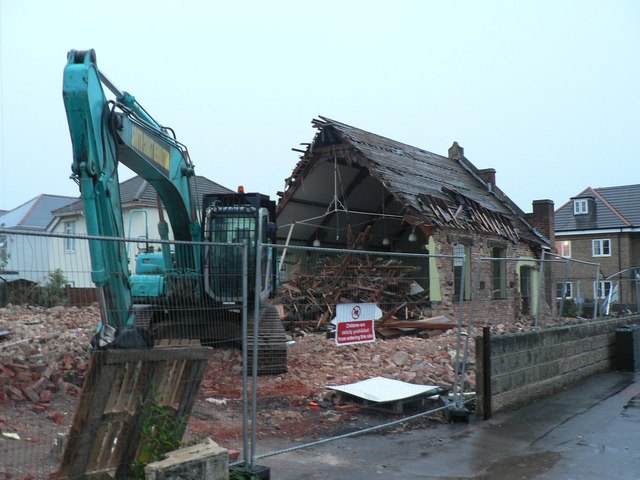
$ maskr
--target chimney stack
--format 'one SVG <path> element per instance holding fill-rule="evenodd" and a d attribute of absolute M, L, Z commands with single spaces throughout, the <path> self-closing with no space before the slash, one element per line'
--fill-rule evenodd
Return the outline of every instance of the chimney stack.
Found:
<path fill-rule="evenodd" d="M 454 141 L 454 142 L 448 151 L 448 156 L 450 159 L 459 160 L 463 158 L 464 156 L 464 149 L 457 143 L 459 142 Z"/>
<path fill-rule="evenodd" d="M 488 184 L 489 191 L 490 189 L 491 191 L 496 184 L 496 170 L 492 168 L 488 168 L 484 169 L 478 170 L 478 174 L 483 181 Z"/>
<path fill-rule="evenodd" d="M 555 239 L 555 222 L 554 201 L 547 199 L 542 200 L 534 200 L 532 203 L 533 211 L 534 212 L 526 215 L 527 220 L 541 233 L 549 240 L 552 248 L 554 247 Z"/>

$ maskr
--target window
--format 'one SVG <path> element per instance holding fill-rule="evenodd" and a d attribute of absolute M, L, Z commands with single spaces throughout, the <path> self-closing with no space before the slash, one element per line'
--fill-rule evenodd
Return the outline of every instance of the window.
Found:
<path fill-rule="evenodd" d="M 506 298 L 506 259 L 506 249 L 501 247 L 494 247 L 492 250 L 492 299 L 502 299 Z"/>
<path fill-rule="evenodd" d="M 611 255 L 610 243 L 610 239 L 597 239 L 592 241 L 592 251 L 594 257 L 609 256 Z"/>
<path fill-rule="evenodd" d="M 574 200 L 573 204 L 574 208 L 574 215 L 581 215 L 588 214 L 588 199 L 576 199 L 578 200 Z"/>
<path fill-rule="evenodd" d="M 564 241 L 557 241 L 555 242 L 555 246 L 556 250 L 560 256 L 567 258 L 571 258 L 571 241 L 567 240 L 562 240 Z"/>
<path fill-rule="evenodd" d="M 601 281 L 599 282 L 594 282 L 594 296 L 597 298 L 607 298 L 611 290 L 612 286 L 612 281 Z"/>
<path fill-rule="evenodd" d="M 560 299 L 564 298 L 569 299 L 573 298 L 572 286 L 572 282 L 560 282 L 556 284 L 556 299 Z"/>
<path fill-rule="evenodd" d="M 75 220 L 70 222 L 64 222 L 64 233 L 67 235 L 75 235 L 76 231 L 76 224 Z M 65 252 L 75 252 L 75 238 L 65 238 Z"/>
<path fill-rule="evenodd" d="M 470 261 L 469 248 L 467 245 L 460 243 L 454 243 L 453 248 L 454 292 L 454 299 L 459 301 L 460 297 L 461 288 L 463 288 L 464 299 L 467 300 L 471 298 L 470 283 Z M 464 286 L 461 287 L 462 276 L 464 267 Z"/>

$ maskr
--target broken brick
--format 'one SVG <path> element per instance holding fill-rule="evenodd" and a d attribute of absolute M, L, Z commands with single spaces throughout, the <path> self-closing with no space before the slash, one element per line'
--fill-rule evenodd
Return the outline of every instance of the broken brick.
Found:
<path fill-rule="evenodd" d="M 40 400 L 40 398 L 37 392 L 30 386 L 27 386 L 22 389 L 22 393 L 32 402 L 36 402 Z"/>
<path fill-rule="evenodd" d="M 25 398 L 21 391 L 17 388 L 13 386 L 9 386 L 6 388 L 6 392 L 10 397 L 10 398 L 16 401 L 21 401 L 25 399 Z"/>
<path fill-rule="evenodd" d="M 47 403 L 51 402 L 52 394 L 50 390 L 44 390 L 39 393 L 39 398 L 40 402 Z"/>
<path fill-rule="evenodd" d="M 27 371 L 19 371 L 16 376 L 14 380 L 17 383 L 30 383 L 32 380 L 31 373 Z"/>
<path fill-rule="evenodd" d="M 48 418 L 58 425 L 63 425 L 66 419 L 66 415 L 64 413 L 58 412 L 53 412 L 49 414 Z"/>

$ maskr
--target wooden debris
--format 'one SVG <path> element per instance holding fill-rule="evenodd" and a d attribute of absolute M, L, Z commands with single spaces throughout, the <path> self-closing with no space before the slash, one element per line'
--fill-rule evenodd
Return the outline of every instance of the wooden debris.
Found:
<path fill-rule="evenodd" d="M 348 252 L 338 257 L 326 257 L 318 258 L 317 263 L 309 268 L 310 274 L 299 273 L 279 288 L 274 300 L 278 307 L 283 323 L 288 329 L 299 328 L 314 330 L 326 327 L 335 316 L 335 305 L 342 303 L 376 303 L 384 313 L 379 323 L 401 320 L 421 319 L 428 315 L 430 305 L 428 292 L 424 291 L 416 295 L 412 289 L 417 281 L 411 277 L 420 267 L 403 264 L 400 260 L 364 255 L 356 255 Z M 366 235 L 361 235 L 351 243 L 355 246 L 366 241 Z"/>

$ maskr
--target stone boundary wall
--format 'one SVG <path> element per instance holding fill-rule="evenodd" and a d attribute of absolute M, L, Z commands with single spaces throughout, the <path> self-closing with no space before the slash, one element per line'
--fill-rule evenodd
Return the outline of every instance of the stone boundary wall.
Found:
<path fill-rule="evenodd" d="M 617 327 L 640 322 L 640 315 L 634 315 L 576 325 L 562 326 L 528 332 L 492 336 L 490 341 L 491 365 L 492 413 L 526 404 L 538 398 L 546 396 L 596 373 L 608 370 L 614 367 L 616 332 Z M 483 340 L 481 336 L 475 338 L 476 346 L 476 414 L 480 417 L 484 416 L 484 401 Z"/>

